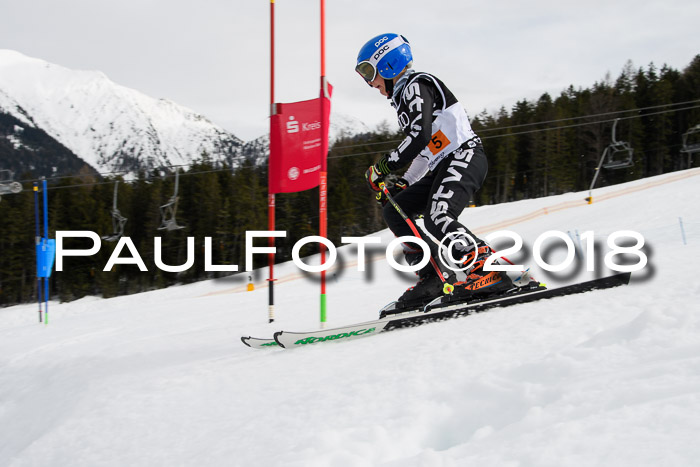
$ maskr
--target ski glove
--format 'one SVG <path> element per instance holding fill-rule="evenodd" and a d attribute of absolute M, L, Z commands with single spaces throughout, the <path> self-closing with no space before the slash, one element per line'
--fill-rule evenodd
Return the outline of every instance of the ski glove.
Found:
<path fill-rule="evenodd" d="M 392 197 L 395 197 L 399 193 L 404 190 L 408 187 L 408 182 L 403 178 L 399 178 L 392 186 L 388 187 L 388 189 Z M 376 194 L 376 200 L 382 207 L 388 202 L 388 199 L 382 190 Z"/>
<path fill-rule="evenodd" d="M 385 176 L 389 174 L 390 171 L 387 165 L 387 159 L 386 155 L 376 163 L 368 168 L 365 175 L 368 185 L 370 189 L 376 192 L 380 192 L 379 184 L 383 181 Z"/>

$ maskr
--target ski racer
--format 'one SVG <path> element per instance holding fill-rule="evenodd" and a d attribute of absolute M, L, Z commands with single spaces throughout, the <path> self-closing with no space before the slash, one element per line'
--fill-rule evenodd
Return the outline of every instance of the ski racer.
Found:
<path fill-rule="evenodd" d="M 385 155 L 367 169 L 365 176 L 369 187 L 377 193 L 377 199 L 384 204 L 383 215 L 388 226 L 397 237 L 413 235 L 411 228 L 382 192 L 379 184 L 391 173 L 408 165 L 407 171 L 388 189 L 398 205 L 411 220 L 423 214 L 425 229 L 438 241 L 449 247 L 448 255 L 460 265 L 456 268 L 446 266 L 450 262 L 441 260 L 438 246 L 423 233 L 422 237 L 431 246 L 431 255 L 441 270 L 444 280 L 455 281 L 454 269 L 465 270 L 466 279 L 455 284 L 454 293 L 457 297 L 493 294 L 512 288 L 512 282 L 504 272 L 484 271 L 484 262 L 492 253 L 492 249 L 457 220 L 460 214 L 481 186 L 487 174 L 488 164 L 481 141 L 472 128 L 465 110 L 452 93 L 437 77 L 428 73 L 415 71 L 412 67 L 413 57 L 408 40 L 401 35 L 389 33 L 379 35 L 371 39 L 360 49 L 355 69 L 366 82 L 389 100 L 396 111 L 400 128 L 406 136 L 396 149 Z M 407 290 L 398 300 L 398 307 L 420 306 L 443 294 L 443 281 L 429 261 L 418 273 L 418 283 Z M 416 265 L 423 260 L 423 251 L 416 243 L 402 243 L 407 264 Z"/>

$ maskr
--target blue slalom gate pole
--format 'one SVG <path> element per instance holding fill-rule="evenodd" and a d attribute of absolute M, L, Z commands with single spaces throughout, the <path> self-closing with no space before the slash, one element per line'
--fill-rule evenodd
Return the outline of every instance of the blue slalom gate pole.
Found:
<path fill-rule="evenodd" d="M 48 223 L 48 206 L 47 181 L 43 180 L 42 186 L 43 192 L 44 233 L 42 238 L 39 217 L 39 208 L 38 187 L 36 182 L 34 186 L 35 196 L 36 237 L 37 284 L 37 292 L 39 303 L 39 319 L 41 323 L 42 305 L 42 282 L 43 284 L 44 318 L 44 323 L 48 325 L 49 279 L 51 275 L 53 264 L 55 257 L 55 240 L 47 238 L 49 234 Z"/>

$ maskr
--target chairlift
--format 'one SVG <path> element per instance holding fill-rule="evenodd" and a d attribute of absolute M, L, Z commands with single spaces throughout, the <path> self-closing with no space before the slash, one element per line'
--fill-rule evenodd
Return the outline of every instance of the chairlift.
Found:
<path fill-rule="evenodd" d="M 592 191 L 602 168 L 611 169 L 616 169 L 625 168 L 633 165 L 633 149 L 628 142 L 617 141 L 616 136 L 616 126 L 620 119 L 618 117 L 614 122 L 612 130 L 612 143 L 605 148 L 597 166 L 595 172 L 592 182 L 589 189 L 589 195 L 586 199 L 589 205 L 593 203 Z"/>
<path fill-rule="evenodd" d="M 118 208 L 118 181 L 115 181 L 113 200 L 113 206 L 111 211 L 113 231 L 112 235 L 107 235 L 102 237 L 103 240 L 110 242 L 116 241 L 123 236 L 124 232 L 124 227 L 128 219 L 122 216 Z"/>
<path fill-rule="evenodd" d="M 175 175 L 175 182 L 174 193 L 166 204 L 160 207 L 161 217 L 162 221 L 158 230 L 167 230 L 169 231 L 183 229 L 185 226 L 178 225 L 176 218 L 177 204 L 179 199 L 178 195 L 179 179 L 179 170 L 176 168 Z"/>
<path fill-rule="evenodd" d="M 603 168 L 610 169 L 616 169 L 625 168 L 633 165 L 633 149 L 628 142 L 621 141 L 617 141 L 616 136 L 616 127 L 620 119 L 619 118 L 614 121 L 612 132 L 612 143 L 604 149 L 603 158 Z"/>
<path fill-rule="evenodd" d="M 14 181 L 14 174 L 12 171 L 5 169 L 0 169 L 0 200 L 2 195 L 7 194 L 16 194 L 22 191 L 22 185 L 18 182 Z"/>
<path fill-rule="evenodd" d="M 700 123 L 691 128 L 683 134 L 682 139 L 682 147 L 680 151 L 682 153 L 688 154 L 688 166 L 690 166 L 691 160 L 693 155 L 700 152 Z"/>

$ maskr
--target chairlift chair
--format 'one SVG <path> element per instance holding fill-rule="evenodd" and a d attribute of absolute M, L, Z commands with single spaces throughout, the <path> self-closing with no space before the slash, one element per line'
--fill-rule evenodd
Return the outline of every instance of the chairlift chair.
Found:
<path fill-rule="evenodd" d="M 174 192 L 167 203 L 160 207 L 161 217 L 161 224 L 158 230 L 167 230 L 169 231 L 183 229 L 185 226 L 178 225 L 176 218 L 177 204 L 179 199 L 178 195 L 179 181 L 179 172 L 176 168 L 175 175 L 175 183 Z"/>
<path fill-rule="evenodd" d="M 592 182 L 589 189 L 589 195 L 586 199 L 590 205 L 593 202 L 592 191 L 602 168 L 611 169 L 619 169 L 629 167 L 634 164 L 633 157 L 633 149 L 628 142 L 621 141 L 617 141 L 616 136 L 616 126 L 620 119 L 618 117 L 614 122 L 612 130 L 612 143 L 605 148 L 597 166 L 595 172 Z"/>
<path fill-rule="evenodd" d="M 688 166 L 690 166 L 692 158 L 694 154 L 700 153 L 700 123 L 691 128 L 683 134 L 682 139 L 682 147 L 680 151 L 682 153 L 688 154 Z"/>
<path fill-rule="evenodd" d="M 12 171 L 5 169 L 0 169 L 0 200 L 2 195 L 7 194 L 14 194 L 18 193 L 22 191 L 22 186 L 20 183 L 13 180 L 14 174 Z"/>
<path fill-rule="evenodd" d="M 633 149 L 628 142 L 621 141 L 617 141 L 616 136 L 616 128 L 619 118 L 614 121 L 612 132 L 612 143 L 604 149 L 603 158 L 603 168 L 610 169 L 616 169 L 628 167 L 633 165 Z"/>
<path fill-rule="evenodd" d="M 123 236 L 124 232 L 124 227 L 128 219 L 122 216 L 117 206 L 118 196 L 118 181 L 116 181 L 114 186 L 113 205 L 111 212 L 113 229 L 113 233 L 110 235 L 102 236 L 103 240 L 110 242 L 116 241 Z"/>
<path fill-rule="evenodd" d="M 686 133 L 684 133 L 682 138 L 683 146 L 680 152 L 689 153 L 695 153 L 700 152 L 700 124 L 690 128 Z"/>

